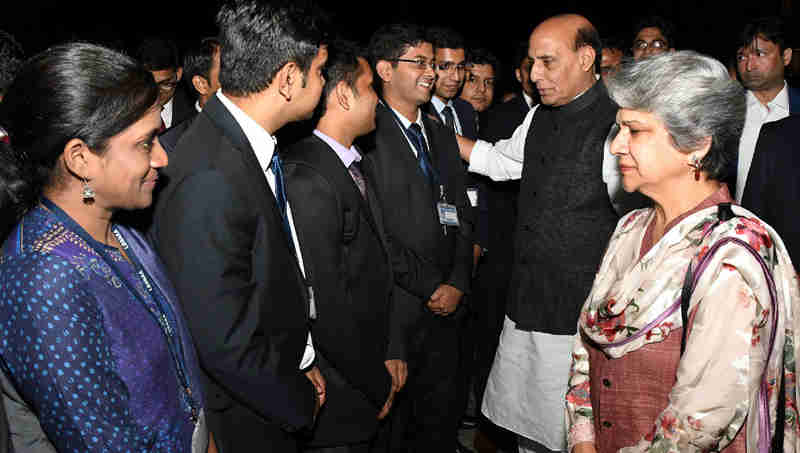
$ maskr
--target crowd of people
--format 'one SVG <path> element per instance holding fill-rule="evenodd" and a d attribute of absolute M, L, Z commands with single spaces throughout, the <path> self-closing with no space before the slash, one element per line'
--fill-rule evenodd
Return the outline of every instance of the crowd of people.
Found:
<path fill-rule="evenodd" d="M 658 16 L 638 21 L 631 40 L 602 39 L 589 19 L 569 13 L 536 23 L 527 42 L 516 44 L 511 72 L 520 85 L 515 93 L 496 92 L 502 67 L 489 50 L 470 46 L 454 29 L 406 24 L 379 25 L 365 46 L 340 38 L 313 11 L 249 0 L 224 4 L 217 14 L 218 35 L 200 40 L 180 55 L 173 41 L 148 37 L 131 54 L 85 42 L 60 43 L 26 59 L 14 37 L 0 31 L 0 367 L 0 453 L 133 451 L 215 453 L 251 451 L 327 453 L 481 452 L 800 451 L 795 362 L 800 342 L 800 289 L 792 258 L 800 259 L 800 222 L 788 203 L 800 196 L 795 170 L 800 96 L 784 79 L 793 55 L 783 21 L 776 17 L 757 18 L 743 28 L 731 63 L 677 48 L 675 27 Z M 475 445 L 462 445 L 459 430 L 476 429 Z"/>

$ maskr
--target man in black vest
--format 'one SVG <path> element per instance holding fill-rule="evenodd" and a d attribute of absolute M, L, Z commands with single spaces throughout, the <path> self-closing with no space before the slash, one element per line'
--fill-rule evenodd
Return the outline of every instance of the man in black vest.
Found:
<path fill-rule="evenodd" d="M 486 389 L 482 410 L 491 420 L 519 435 L 520 451 L 566 451 L 562 411 L 572 343 L 580 308 L 588 293 L 608 239 L 618 219 L 609 195 L 620 186 L 603 167 L 615 167 L 615 161 L 603 148 L 618 109 L 594 75 L 599 64 L 601 44 L 595 28 L 583 16 L 563 15 L 544 20 L 531 34 L 528 55 L 532 62 L 531 77 L 541 97 L 541 105 L 532 110 L 510 138 L 494 145 L 460 139 L 463 157 L 471 162 L 469 170 L 500 180 L 521 178 L 521 185 L 514 257 L 507 313 L 501 340 Z"/>
<path fill-rule="evenodd" d="M 462 296 L 469 292 L 472 267 L 473 221 L 466 194 L 466 174 L 452 130 L 422 114 L 420 107 L 430 100 L 435 80 L 433 47 L 421 29 L 414 25 L 387 25 L 375 32 L 370 43 L 370 53 L 384 101 L 377 106 L 375 134 L 369 137 L 373 143 L 364 147 L 367 157 L 374 170 L 374 185 L 381 205 L 387 233 L 435 264 L 445 278 L 429 301 L 405 291 L 396 291 L 395 302 L 413 308 L 411 316 L 393 320 L 393 325 L 407 324 L 411 327 L 409 358 L 409 382 L 406 394 L 413 417 L 402 436 L 410 442 L 409 451 L 455 451 L 458 422 L 464 410 L 459 399 L 465 383 L 460 374 L 459 324 L 466 311 L 461 302 Z M 406 429 L 400 422 L 397 427 Z"/>
<path fill-rule="evenodd" d="M 285 164 L 289 200 L 292 206 L 303 206 L 294 215 L 308 276 L 317 301 L 317 319 L 312 327 L 317 353 L 317 363 L 326 380 L 329 398 L 317 421 L 306 451 L 328 452 L 330 447 L 337 447 L 336 452 L 366 452 L 382 418 L 389 412 L 397 392 L 404 387 L 407 376 L 407 359 L 390 346 L 394 342 L 406 342 L 407 332 L 390 328 L 392 311 L 407 309 L 390 304 L 394 280 L 419 297 L 428 300 L 442 281 L 441 273 L 433 266 L 419 268 L 410 251 L 396 249 L 396 242 L 386 237 L 370 171 L 353 141 L 375 129 L 375 110 L 378 98 L 372 86 L 373 75 L 369 65 L 352 44 L 339 42 L 328 47 L 329 55 L 325 71 L 326 84 L 318 110 L 320 117 L 313 134 L 292 147 Z"/>

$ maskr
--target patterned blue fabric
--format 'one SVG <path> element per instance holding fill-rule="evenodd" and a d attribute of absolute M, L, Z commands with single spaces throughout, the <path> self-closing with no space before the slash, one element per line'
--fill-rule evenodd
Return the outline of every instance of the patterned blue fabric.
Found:
<path fill-rule="evenodd" d="M 0 258 L 0 356 L 10 378 L 22 396 L 38 415 L 47 436 L 60 452 L 190 452 L 194 425 L 177 376 L 176 368 L 160 326 L 142 302 L 148 295 L 133 266 L 115 249 L 82 238 L 76 223 L 65 221 L 40 205 L 27 214 L 7 240 Z M 182 342 L 190 350 L 186 360 L 194 395 L 201 402 L 202 394 L 196 379 L 199 374 L 190 336 L 183 323 L 179 321 L 177 330 Z M 127 289 L 122 279 L 133 282 L 139 297 Z M 112 259 L 113 267 L 97 252 L 99 248 Z"/>

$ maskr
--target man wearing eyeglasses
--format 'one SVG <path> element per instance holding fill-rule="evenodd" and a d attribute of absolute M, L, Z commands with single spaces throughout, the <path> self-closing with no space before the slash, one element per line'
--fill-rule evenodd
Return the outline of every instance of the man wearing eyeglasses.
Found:
<path fill-rule="evenodd" d="M 670 51 L 674 51 L 674 26 L 669 22 L 663 18 L 658 16 L 650 16 L 640 19 L 634 28 L 634 38 L 632 46 L 632 53 L 634 60 L 636 60 Z"/>
<path fill-rule="evenodd" d="M 408 360 L 409 377 L 405 393 L 396 404 L 392 417 L 392 447 L 421 452 L 452 452 L 458 448 L 456 438 L 459 420 L 463 412 L 459 398 L 463 393 L 459 330 L 465 312 L 461 296 L 469 292 L 472 268 L 473 221 L 466 194 L 466 171 L 459 158 L 455 134 L 440 123 L 423 114 L 420 107 L 430 101 L 436 81 L 434 49 L 422 29 L 415 25 L 392 24 L 383 26 L 374 33 L 370 41 L 369 52 L 381 98 L 376 111 L 376 130 L 361 143 L 373 174 L 371 180 L 379 199 L 387 235 L 435 265 L 445 278 L 429 298 L 420 298 L 398 287 L 394 290 L 390 330 L 403 329 L 409 332 L 407 342 L 390 341 L 387 359 Z"/>
<path fill-rule="evenodd" d="M 139 60 L 147 70 L 151 72 L 159 88 L 159 94 L 158 103 L 162 106 L 161 115 L 164 128 L 168 128 L 179 123 L 193 115 L 196 111 L 185 90 L 179 89 L 179 83 L 182 77 L 183 69 L 180 63 L 178 51 L 174 42 L 159 38 L 147 38 L 138 46 L 137 55 Z"/>

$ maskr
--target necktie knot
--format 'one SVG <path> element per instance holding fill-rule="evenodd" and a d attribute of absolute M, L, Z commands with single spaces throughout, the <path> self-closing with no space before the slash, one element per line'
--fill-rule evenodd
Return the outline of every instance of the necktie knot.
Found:
<path fill-rule="evenodd" d="M 445 124 L 447 128 L 454 131 L 455 129 L 455 124 L 454 115 L 451 106 L 445 106 L 442 111 L 445 118 Z"/>

